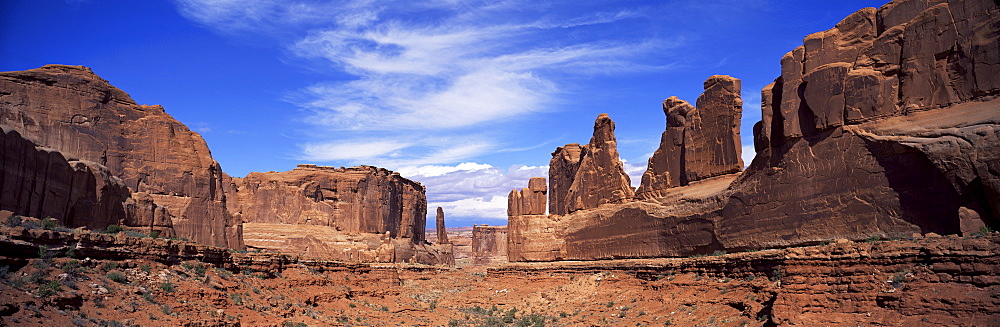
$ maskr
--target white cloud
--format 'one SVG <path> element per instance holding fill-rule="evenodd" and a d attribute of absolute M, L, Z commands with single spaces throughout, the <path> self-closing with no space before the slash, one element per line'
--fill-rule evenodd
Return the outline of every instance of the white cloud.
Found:
<path fill-rule="evenodd" d="M 756 155 L 756 151 L 754 145 L 752 144 L 748 144 L 750 145 L 743 145 L 742 148 L 742 159 L 744 163 L 745 167 L 750 165 L 750 164 Z"/>
<path fill-rule="evenodd" d="M 477 219 L 506 219 L 507 194 L 513 189 L 519 189 L 527 186 L 528 180 L 532 177 L 546 177 L 548 173 L 548 166 L 531 166 L 517 165 L 509 167 L 505 171 L 488 164 L 466 162 L 454 166 L 440 165 L 430 165 L 399 168 L 398 172 L 404 177 L 419 181 L 426 186 L 429 211 L 428 219 L 432 219 L 437 206 L 443 207 L 447 217 L 470 220 Z"/>
<path fill-rule="evenodd" d="M 356 0 L 352 1 L 278 0 L 237 1 L 233 0 L 175 0 L 180 13 L 193 21 L 220 32 L 271 36 L 292 55 L 310 61 L 309 68 L 341 75 L 299 90 L 290 100 L 309 110 L 304 133 L 311 135 L 302 144 L 301 158 L 316 161 L 345 161 L 369 164 L 391 163 L 398 165 L 450 164 L 471 159 L 497 149 L 505 138 L 501 122 L 528 118 L 533 113 L 552 110 L 565 90 L 562 78 L 568 75 L 612 74 L 623 71 L 660 69 L 670 64 L 654 67 L 636 64 L 634 58 L 677 45 L 675 41 L 646 39 L 646 35 L 592 35 L 598 26 L 641 17 L 640 10 L 590 7 L 585 3 L 540 3 L 517 0 L 499 1 L 437 1 L 425 2 Z M 476 141 L 449 148 L 417 145 L 422 141 L 455 137 L 471 128 L 477 128 Z M 376 145 L 388 145 L 384 150 L 370 149 Z M 574 38 L 563 36 L 579 32 Z M 375 141 L 370 133 L 379 133 Z"/>

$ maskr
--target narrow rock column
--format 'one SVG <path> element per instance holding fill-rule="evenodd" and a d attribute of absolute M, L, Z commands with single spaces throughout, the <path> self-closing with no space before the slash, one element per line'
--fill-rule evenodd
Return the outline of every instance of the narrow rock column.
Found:
<path fill-rule="evenodd" d="M 437 207 L 436 222 L 436 227 L 438 244 L 450 244 L 448 238 L 446 229 L 444 221 L 444 212 L 442 207 Z"/>

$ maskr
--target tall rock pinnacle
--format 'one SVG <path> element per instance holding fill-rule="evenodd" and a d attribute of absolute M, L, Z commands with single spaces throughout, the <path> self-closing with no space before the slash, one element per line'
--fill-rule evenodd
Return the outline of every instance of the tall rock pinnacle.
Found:
<path fill-rule="evenodd" d="M 436 216 L 436 228 L 438 244 L 449 244 L 449 242 L 445 225 L 444 218 L 445 218 L 443 208 L 441 207 L 437 207 Z"/>

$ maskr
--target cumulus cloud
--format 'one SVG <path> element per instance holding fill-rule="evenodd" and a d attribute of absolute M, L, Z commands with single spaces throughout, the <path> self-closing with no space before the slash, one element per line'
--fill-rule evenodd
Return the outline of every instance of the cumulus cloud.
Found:
<path fill-rule="evenodd" d="M 750 164 L 756 155 L 756 151 L 754 145 L 752 144 L 748 144 L 750 145 L 743 145 L 742 148 L 742 159 L 744 163 L 745 167 L 750 165 Z"/>
<path fill-rule="evenodd" d="M 507 201 L 506 196 L 510 190 L 526 187 L 530 177 L 544 177 L 548 175 L 548 166 L 533 166 L 515 165 L 504 170 L 485 163 L 466 162 L 455 165 L 431 165 L 404 167 L 398 170 L 401 176 L 419 181 L 426 186 L 429 211 L 428 220 L 433 221 L 433 208 L 442 207 L 448 220 L 475 221 L 482 219 L 491 219 L 496 223 L 506 220 Z"/>

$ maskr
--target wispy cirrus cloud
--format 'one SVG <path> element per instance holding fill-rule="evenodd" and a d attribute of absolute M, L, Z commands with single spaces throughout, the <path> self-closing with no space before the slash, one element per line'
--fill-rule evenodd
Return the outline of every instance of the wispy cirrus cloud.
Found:
<path fill-rule="evenodd" d="M 321 66 L 336 77 L 295 92 L 289 99 L 306 110 L 304 133 L 311 135 L 301 144 L 301 160 L 355 164 L 390 163 L 399 165 L 442 164 L 464 161 L 505 146 L 500 123 L 529 117 L 534 113 L 558 110 L 555 105 L 566 92 L 563 79 L 639 69 L 662 69 L 670 63 L 653 67 L 637 64 L 635 57 L 678 45 L 682 38 L 650 40 L 643 36 L 609 32 L 605 29 L 620 22 L 641 18 L 640 10 L 618 6 L 592 8 L 578 2 L 478 1 L 290 1 L 176 0 L 179 12 L 193 21 L 223 33 L 253 33 L 275 37 L 288 53 Z M 432 141 L 457 137 L 478 142 L 464 142 L 456 150 L 452 145 Z"/>
<path fill-rule="evenodd" d="M 176 0 L 179 12 L 191 20 L 223 34 L 261 35 L 270 38 L 295 60 L 308 62 L 311 69 L 329 75 L 329 79 L 289 93 L 288 100 L 303 109 L 299 160 L 344 165 L 367 164 L 390 168 L 427 186 L 429 207 L 443 206 L 450 219 L 492 219 L 499 223 L 506 219 L 506 194 L 512 189 L 524 187 L 530 177 L 547 176 L 547 167 L 517 165 L 502 169 L 476 160 L 485 154 L 524 151 L 553 143 L 554 139 L 538 145 L 508 144 L 511 123 L 542 113 L 565 110 L 558 105 L 573 93 L 574 81 L 626 72 L 668 70 L 674 63 L 647 59 L 661 51 L 682 45 L 683 36 L 653 38 L 641 31 L 619 24 L 646 18 L 642 9 L 611 1 L 578 2 L 496 1 L 369 1 L 263 0 L 248 2 L 229 0 Z M 646 166 L 625 164 L 636 184 Z"/>

